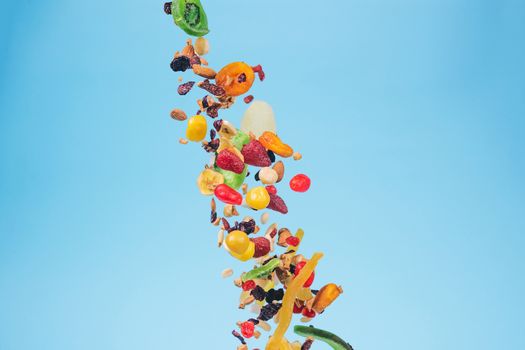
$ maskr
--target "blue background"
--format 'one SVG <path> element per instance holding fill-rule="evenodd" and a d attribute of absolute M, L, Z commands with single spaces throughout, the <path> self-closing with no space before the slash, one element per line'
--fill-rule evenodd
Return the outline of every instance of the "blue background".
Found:
<path fill-rule="evenodd" d="M 305 228 L 304 254 L 322 249 L 326 254 L 318 269 L 317 285 L 331 281 L 344 284 L 345 294 L 313 324 L 341 335 L 358 349 L 523 349 L 525 274 L 524 136 L 525 126 L 525 2 L 517 0 L 353 1 L 224 1 L 203 1 L 209 15 L 211 52 L 207 58 L 215 69 L 237 59 L 264 66 L 268 80 L 256 83 L 252 94 L 271 103 L 276 113 L 279 134 L 305 156 L 300 162 L 289 162 L 288 174 L 305 171 L 313 180 L 312 189 L 304 196 L 281 189 L 291 211 L 288 216 L 272 215 L 272 219 L 291 228 Z M 3 1 L 0 23 L 0 349 L 233 349 L 238 344 L 229 334 L 235 322 L 250 315 L 237 310 L 237 289 L 219 274 L 226 266 L 243 271 L 223 250 L 214 248 L 217 230 L 208 224 L 208 198 L 200 196 L 194 185 L 197 174 L 209 158 L 195 145 L 179 146 L 184 125 L 170 120 L 169 111 L 176 106 L 192 111 L 200 91 L 184 99 L 176 94 L 178 75 L 169 70 L 170 59 L 187 38 L 163 12 L 161 1 Z M 222 116 L 237 123 L 247 105 L 240 101 Z"/>

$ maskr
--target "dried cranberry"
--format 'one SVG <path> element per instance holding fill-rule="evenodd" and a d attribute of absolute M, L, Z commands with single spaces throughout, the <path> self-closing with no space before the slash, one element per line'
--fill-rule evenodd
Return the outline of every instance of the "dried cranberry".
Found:
<path fill-rule="evenodd" d="M 216 135 L 216 131 L 214 129 L 210 129 L 209 135 L 210 133 L 210 139 L 213 140 L 215 139 Z"/>
<path fill-rule="evenodd" d="M 299 305 L 296 303 L 294 303 L 293 309 L 293 313 L 298 314 L 302 313 L 303 309 L 304 309 L 304 305 Z"/>
<path fill-rule="evenodd" d="M 238 77 L 238 79 L 237 79 L 239 83 L 242 83 L 246 81 L 246 75 L 245 73 L 241 73 Z"/>
<path fill-rule="evenodd" d="M 202 82 L 199 83 L 198 86 L 203 89 L 216 96 L 221 96 L 225 95 L 225 90 L 221 87 L 217 85 L 210 83 L 208 79 L 207 79 Z"/>
<path fill-rule="evenodd" d="M 179 95 L 186 95 L 193 87 L 195 83 L 194 81 L 190 81 L 179 85 L 178 90 L 177 90 Z"/>
<path fill-rule="evenodd" d="M 258 286 L 257 286 L 251 291 L 250 295 L 252 295 L 256 300 L 260 301 L 264 300 L 266 296 L 266 292 L 265 291 L 262 287 Z"/>
<path fill-rule="evenodd" d="M 254 96 L 253 95 L 249 95 L 245 97 L 243 98 L 245 99 L 243 99 L 246 104 L 248 104 L 252 102 L 254 98 Z"/>
<path fill-rule="evenodd" d="M 206 109 L 206 113 L 209 117 L 213 118 L 217 118 L 218 116 L 218 110 L 220 109 L 221 105 L 220 103 L 216 103 Z"/>
<path fill-rule="evenodd" d="M 253 71 L 258 74 L 260 81 L 263 81 L 265 78 L 265 74 L 263 70 L 261 65 L 257 65 L 257 66 L 252 67 Z"/>

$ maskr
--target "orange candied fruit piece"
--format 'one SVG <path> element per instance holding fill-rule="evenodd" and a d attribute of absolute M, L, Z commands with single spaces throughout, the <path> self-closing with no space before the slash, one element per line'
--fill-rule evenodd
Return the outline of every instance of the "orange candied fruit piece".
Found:
<path fill-rule="evenodd" d="M 253 84 L 255 77 L 252 67 L 243 62 L 233 62 L 222 68 L 217 74 L 215 78 L 216 84 L 223 88 L 228 96 L 238 96 L 247 92 Z"/>
<path fill-rule="evenodd" d="M 278 155 L 285 158 L 289 157 L 293 155 L 293 149 L 288 145 L 282 142 L 278 136 L 274 133 L 270 131 L 265 131 L 259 138 L 259 142 L 267 149 L 272 151 Z"/>

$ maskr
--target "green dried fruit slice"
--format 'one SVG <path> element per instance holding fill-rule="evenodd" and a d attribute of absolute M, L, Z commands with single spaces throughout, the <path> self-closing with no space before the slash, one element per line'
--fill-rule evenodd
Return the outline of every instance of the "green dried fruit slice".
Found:
<path fill-rule="evenodd" d="M 214 170 L 218 172 L 223 175 L 224 179 L 224 183 L 230 187 L 236 190 L 240 188 L 244 181 L 246 177 L 248 171 L 248 167 L 246 165 L 244 169 L 244 170 L 241 174 L 237 174 L 231 171 L 225 170 L 222 169 L 216 166 L 215 166 Z"/>
<path fill-rule="evenodd" d="M 172 14 L 175 24 L 185 31 L 189 35 L 200 37 L 205 35 L 209 32 L 207 18 L 206 14 L 201 4 L 200 0 L 176 0 L 172 2 L 171 9 Z"/>
<path fill-rule="evenodd" d="M 336 335 L 330 332 L 310 326 L 294 326 L 294 332 L 298 335 L 305 337 L 311 337 L 318 340 L 325 342 L 335 350 L 353 350 L 352 346 Z"/>

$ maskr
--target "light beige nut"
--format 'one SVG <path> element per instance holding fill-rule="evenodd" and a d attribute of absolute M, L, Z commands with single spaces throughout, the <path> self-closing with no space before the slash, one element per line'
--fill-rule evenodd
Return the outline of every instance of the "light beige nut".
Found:
<path fill-rule="evenodd" d="M 173 109 L 170 114 L 171 118 L 175 120 L 182 121 L 186 120 L 187 119 L 187 115 L 186 114 L 183 110 L 179 109 Z"/>
<path fill-rule="evenodd" d="M 224 239 L 224 229 L 220 229 L 222 230 L 219 230 L 217 237 L 217 243 L 219 248 L 223 245 Z"/>
<path fill-rule="evenodd" d="M 282 161 L 277 161 L 273 166 L 273 171 L 274 169 L 277 173 L 278 177 L 276 182 L 278 183 L 279 182 L 283 179 L 285 171 L 284 164 Z"/>
<path fill-rule="evenodd" d="M 179 141 L 180 144 L 188 144 L 188 140 L 183 138 L 180 138 Z"/>
<path fill-rule="evenodd" d="M 248 186 L 246 183 L 243 183 L 242 186 L 242 190 L 243 194 L 247 194 Z"/>
<path fill-rule="evenodd" d="M 259 178 L 263 184 L 270 185 L 271 185 L 277 182 L 279 176 L 277 172 L 273 169 L 269 167 L 264 167 L 260 169 L 259 174 Z"/>
<path fill-rule="evenodd" d="M 209 51 L 209 43 L 207 39 L 203 37 L 200 37 L 196 39 L 194 47 L 195 48 L 195 52 L 200 56 L 202 56 L 208 53 Z"/>
<path fill-rule="evenodd" d="M 236 216 L 238 215 L 238 211 L 236 209 L 234 205 L 228 204 L 224 206 L 223 213 L 225 217 L 229 217 Z"/>
<path fill-rule="evenodd" d="M 233 271 L 234 272 L 232 268 L 228 268 L 224 270 L 223 270 L 221 274 L 222 279 L 223 278 L 227 278 L 233 275 Z"/>
<path fill-rule="evenodd" d="M 293 159 L 297 161 L 301 159 L 302 159 L 302 157 L 301 153 L 297 152 L 294 152 L 293 155 Z"/>
<path fill-rule="evenodd" d="M 209 79 L 214 79 L 216 75 L 216 74 L 215 70 L 206 66 L 198 65 L 199 64 L 194 64 L 192 68 L 194 73 L 202 77 Z"/>
<path fill-rule="evenodd" d="M 260 220 L 261 224 L 265 225 L 269 220 L 269 214 L 270 213 L 266 212 L 262 214 Z"/>

